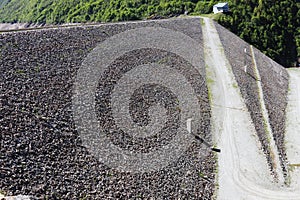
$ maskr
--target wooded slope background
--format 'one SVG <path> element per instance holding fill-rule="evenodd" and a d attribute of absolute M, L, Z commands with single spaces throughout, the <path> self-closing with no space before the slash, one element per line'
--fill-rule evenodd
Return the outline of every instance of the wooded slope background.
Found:
<path fill-rule="evenodd" d="M 81 22 L 103 22 L 118 21 L 137 20 L 150 18 L 171 17 L 186 13 L 194 15 L 211 13 L 213 5 L 219 2 L 214 0 L 117 0 L 113 1 L 109 0 L 0 0 L 0 22 L 21 22 L 38 23 L 55 24 Z M 287 67 L 292 65 L 300 54 L 300 20 L 299 3 L 295 0 L 284 0 L 280 1 L 268 0 L 228 0 L 231 12 L 225 15 L 218 15 L 218 22 L 245 40 L 259 49 L 277 62 Z"/>

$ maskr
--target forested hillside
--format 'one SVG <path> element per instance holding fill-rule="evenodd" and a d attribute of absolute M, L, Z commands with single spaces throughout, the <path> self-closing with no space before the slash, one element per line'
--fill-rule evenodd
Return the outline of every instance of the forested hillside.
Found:
<path fill-rule="evenodd" d="M 186 13 L 191 14 L 204 14 L 211 13 L 213 5 L 220 1 L 210 0 L 126 0 L 117 0 L 113 1 L 107 0 L 0 0 L 0 22 L 25 22 L 55 24 L 74 22 L 99 22 L 118 21 L 137 20 L 151 18 L 171 17 Z M 299 17 L 300 19 L 299 4 L 297 8 L 296 0 L 285 0 L 281 1 L 265 0 L 228 0 L 231 12 L 218 18 L 220 23 L 241 37 L 261 50 L 276 61 L 285 66 L 289 66 L 295 61 L 297 54 L 300 56 L 300 38 Z"/>
<path fill-rule="evenodd" d="M 296 1 L 290 0 L 281 1 L 263 0 L 235 0 L 232 5 L 230 15 L 222 15 L 218 22 L 228 28 L 242 38 L 255 46 L 261 50 L 266 54 L 284 66 L 290 66 L 294 61 L 297 54 L 300 55 L 300 34 L 299 23 L 300 25 L 299 16 L 300 18 L 299 6 L 297 7 Z M 298 54 L 297 51 L 297 45 L 298 47 Z"/>

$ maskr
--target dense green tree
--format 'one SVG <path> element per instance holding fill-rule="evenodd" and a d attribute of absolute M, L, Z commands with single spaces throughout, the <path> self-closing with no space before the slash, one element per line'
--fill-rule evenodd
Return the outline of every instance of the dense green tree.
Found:
<path fill-rule="evenodd" d="M 1 8 L 7 4 L 8 2 L 9 4 L 9 0 L 0 0 L 0 8 Z"/>
<path fill-rule="evenodd" d="M 297 56 L 300 57 L 300 3 L 297 4 L 298 10 L 297 15 L 296 20 L 297 18 L 296 23 L 297 26 L 296 30 L 297 28 L 295 35 L 296 44 L 297 48 Z M 298 2 L 300 2 L 299 0 Z"/>

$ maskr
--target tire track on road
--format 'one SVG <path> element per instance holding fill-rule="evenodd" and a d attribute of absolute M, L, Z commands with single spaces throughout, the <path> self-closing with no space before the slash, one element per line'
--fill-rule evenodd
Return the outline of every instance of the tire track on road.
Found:
<path fill-rule="evenodd" d="M 226 107 L 233 107 L 247 109 L 241 94 L 238 88 L 233 86 L 237 85 L 229 63 L 224 53 L 219 36 L 215 28 L 212 19 L 204 18 L 203 34 L 204 40 L 205 57 L 207 72 L 208 85 L 211 95 L 211 104 L 223 105 L 223 107 L 212 107 L 212 129 L 214 138 L 218 146 L 222 151 L 218 156 L 218 183 L 219 187 L 217 199 L 299 199 L 300 193 L 295 191 L 290 191 L 285 187 L 275 183 L 269 171 L 266 158 L 261 150 L 261 145 L 255 132 L 255 129 L 249 113 L 242 110 L 226 109 Z"/>

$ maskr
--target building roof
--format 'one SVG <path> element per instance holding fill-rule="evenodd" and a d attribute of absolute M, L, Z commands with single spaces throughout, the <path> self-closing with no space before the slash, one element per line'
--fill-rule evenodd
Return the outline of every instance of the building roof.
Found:
<path fill-rule="evenodd" d="M 223 7 L 228 6 L 228 3 L 226 2 L 224 3 L 219 3 L 214 5 L 214 7 Z"/>

